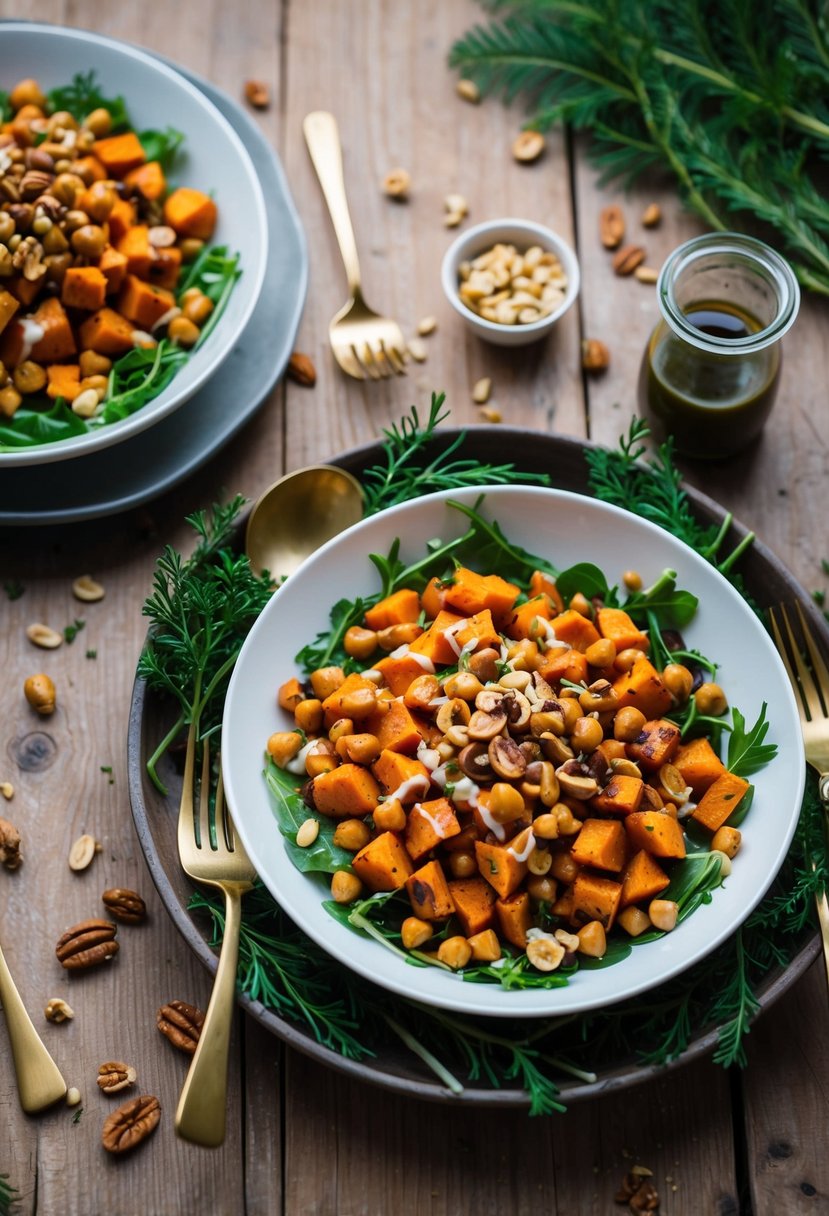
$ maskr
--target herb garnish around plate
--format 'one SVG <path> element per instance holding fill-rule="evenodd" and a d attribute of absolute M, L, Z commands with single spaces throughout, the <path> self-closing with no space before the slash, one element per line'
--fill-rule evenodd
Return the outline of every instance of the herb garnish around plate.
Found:
<path fill-rule="evenodd" d="M 829 295 L 829 206 L 822 185 L 821 168 L 829 147 L 829 126 L 825 102 L 829 81 L 829 40 L 819 7 L 779 0 L 760 5 L 737 0 L 657 0 L 648 4 L 625 0 L 609 5 L 593 0 L 488 0 L 502 20 L 472 30 L 453 46 L 449 61 L 488 92 L 502 92 L 509 101 L 523 94 L 531 112 L 530 126 L 543 130 L 561 121 L 592 134 L 591 152 L 604 181 L 620 177 L 626 185 L 644 172 L 667 171 L 673 176 L 683 199 L 712 229 L 742 228 L 747 218 L 772 229 L 804 287 Z"/>
<path fill-rule="evenodd" d="M 790 963 L 814 932 L 814 897 L 829 881 L 822 812 L 815 781 L 809 771 L 802 813 L 789 854 L 773 886 L 737 934 L 689 970 L 640 999 L 573 1019 L 513 1024 L 507 1037 L 500 1022 L 468 1018 L 402 1000 L 370 985 L 333 960 L 293 926 L 261 885 L 246 897 L 241 932 L 238 990 L 282 1017 L 307 1027 L 310 1034 L 328 1049 L 352 1059 L 369 1059 L 377 1049 L 403 1043 L 452 1093 L 463 1093 L 464 1084 L 524 1088 L 533 1114 L 546 1114 L 564 1109 L 555 1079 L 565 1074 L 592 1083 L 598 1071 L 632 1058 L 646 1064 L 663 1064 L 681 1055 L 705 1027 L 719 1028 L 715 1060 L 725 1066 L 745 1063 L 744 1043 L 759 984 L 774 970 Z M 586 448 L 592 493 L 647 517 L 650 507 L 660 514 L 657 521 L 716 564 L 728 527 L 712 531 L 695 519 L 666 445 L 654 459 L 638 460 L 647 429 L 636 423 L 616 450 Z M 196 674 L 187 638 L 200 628 L 198 601 L 188 594 L 186 618 L 157 622 L 169 639 L 143 672 L 156 690 L 176 698 L 182 727 L 194 699 L 192 685 L 182 684 Z M 172 553 L 179 566 L 199 565 L 207 582 L 232 558 L 232 536 L 242 504 L 238 499 L 214 512 L 212 524 L 201 515 L 194 517 L 200 544 L 189 562 Z M 196 892 L 189 907 L 212 918 L 215 946 L 222 938 L 223 908 L 209 896 Z M 223 694 L 218 690 L 201 712 L 203 730 L 220 721 Z M 718 566 L 739 587 L 733 567 L 737 555 L 750 542 L 748 538 Z M 256 613 L 252 603 L 250 617 L 240 611 L 235 625 L 241 639 Z M 384 447 L 384 457 L 375 474 L 379 482 L 396 453 Z M 172 731 L 155 753 L 153 764 L 177 734 Z M 178 580 L 170 592 L 174 595 L 187 591 Z M 260 589 L 263 604 L 270 591 L 264 582 Z"/>

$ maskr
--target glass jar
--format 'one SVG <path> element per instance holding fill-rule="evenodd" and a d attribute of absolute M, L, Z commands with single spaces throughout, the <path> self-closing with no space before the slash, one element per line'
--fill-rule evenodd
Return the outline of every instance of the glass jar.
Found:
<path fill-rule="evenodd" d="M 642 364 L 639 389 L 640 407 L 658 441 L 673 435 L 677 451 L 689 457 L 716 459 L 738 452 L 758 436 L 772 408 L 777 391 L 781 362 L 780 339 L 795 321 L 801 293 L 789 264 L 771 248 L 755 238 L 735 233 L 709 233 L 682 244 L 665 262 L 656 285 L 661 318 L 649 339 Z"/>

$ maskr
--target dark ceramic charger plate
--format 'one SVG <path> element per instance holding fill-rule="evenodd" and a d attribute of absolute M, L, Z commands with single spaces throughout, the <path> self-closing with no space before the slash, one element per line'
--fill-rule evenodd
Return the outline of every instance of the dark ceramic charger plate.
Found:
<path fill-rule="evenodd" d="M 186 910 L 194 889 L 179 867 L 176 840 L 177 809 L 181 780 L 170 763 L 163 771 L 164 780 L 169 781 L 170 795 L 164 799 L 147 778 L 145 762 L 169 726 L 169 711 L 140 679 L 134 686 L 128 741 L 130 794 L 136 830 L 152 876 L 164 904 L 189 946 L 213 973 L 218 959 L 208 944 L 209 923 Z M 351 1061 L 320 1045 L 309 1032 L 242 995 L 239 1003 L 256 1021 L 300 1051 L 349 1075 L 410 1096 L 465 1104 L 527 1106 L 528 1098 L 524 1090 L 473 1085 L 455 1097 L 403 1047 L 379 1045 L 374 1059 Z M 468 428 L 461 454 L 485 464 L 511 461 L 524 472 L 549 474 L 555 488 L 589 494 L 584 442 L 507 427 Z M 807 594 L 781 562 L 758 540 L 739 561 L 747 589 L 762 607 L 798 598 L 816 634 L 829 650 L 829 630 Z M 632 1057 L 600 1072 L 594 1084 L 560 1079 L 561 1094 L 568 1104 L 603 1093 L 624 1089 L 708 1054 L 717 1043 L 717 1026 L 708 1026 L 695 1036 L 684 1053 L 666 1067 L 643 1066 Z M 820 951 L 819 935 L 808 935 L 790 964 L 765 976 L 757 994 L 764 1011 L 802 975 Z M 331 462 L 358 476 L 382 458 L 379 443 L 348 451 Z M 688 494 L 699 520 L 720 527 L 726 514 L 722 508 L 708 497 L 689 488 Z M 432 444 L 435 453 L 457 437 L 458 430 L 444 430 Z M 733 524 L 725 545 L 733 548 L 746 532 L 739 524 Z"/>

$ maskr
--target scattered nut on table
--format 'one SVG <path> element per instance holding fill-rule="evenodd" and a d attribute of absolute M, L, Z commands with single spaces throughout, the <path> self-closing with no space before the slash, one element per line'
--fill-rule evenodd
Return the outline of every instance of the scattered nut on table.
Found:
<path fill-rule="evenodd" d="M 2 782 L 0 785 L 0 795 L 9 802 L 14 796 L 14 785 L 10 782 Z"/>
<path fill-rule="evenodd" d="M 662 215 L 660 206 L 656 203 L 651 203 L 646 208 L 642 215 L 641 221 L 644 227 L 650 228 L 658 226 L 661 221 Z"/>
<path fill-rule="evenodd" d="M 18 829 L 10 822 L 0 816 L 0 862 L 7 870 L 14 871 L 21 865 L 23 859 L 20 851 L 21 837 Z"/>
<path fill-rule="evenodd" d="M 431 335 L 437 329 L 437 321 L 435 317 L 430 315 L 422 318 L 418 323 L 416 329 L 418 335 L 424 337 Z"/>
<path fill-rule="evenodd" d="M 646 284 L 654 284 L 658 281 L 659 273 L 656 268 L 643 265 L 635 267 L 634 276 L 639 282 Z"/>
<path fill-rule="evenodd" d="M 81 1094 L 78 1088 L 73 1086 L 67 1090 L 65 1100 L 67 1106 L 72 1107 L 77 1106 L 81 1101 Z"/>
<path fill-rule="evenodd" d="M 79 600 L 83 602 L 97 602 L 103 599 L 105 595 L 105 589 L 88 575 L 84 575 L 74 580 L 72 584 L 72 594 Z"/>
<path fill-rule="evenodd" d="M 625 222 L 623 213 L 620 207 L 614 203 L 603 208 L 599 217 L 599 232 L 602 245 L 608 249 L 616 249 L 621 243 L 625 234 Z"/>
<path fill-rule="evenodd" d="M 287 369 L 287 376 L 294 382 L 304 387 L 314 387 L 317 378 L 316 369 L 309 355 L 295 350 L 290 357 Z"/>
<path fill-rule="evenodd" d="M 444 225 L 451 228 L 459 225 L 468 213 L 469 209 L 468 203 L 465 197 L 458 193 L 450 193 L 444 197 L 444 205 L 447 213 L 444 218 Z"/>
<path fill-rule="evenodd" d="M 258 80 L 250 79 L 245 82 L 244 89 L 245 100 L 255 109 L 266 109 L 270 103 L 270 92 L 268 86 L 263 82 Z"/>
<path fill-rule="evenodd" d="M 500 411 L 493 407 L 486 406 L 481 409 L 481 414 L 489 423 L 497 424 L 502 421 L 502 415 Z"/>
<path fill-rule="evenodd" d="M 142 1095 L 125 1103 L 107 1117 L 102 1128 L 102 1142 L 105 1150 L 116 1155 L 130 1151 L 147 1139 L 155 1130 L 160 1120 L 161 1108 L 157 1097 L 150 1095 Z"/>
<path fill-rule="evenodd" d="M 382 185 L 384 193 L 389 197 L 398 201 L 403 201 L 407 199 L 411 185 L 411 176 L 405 168 L 398 167 L 389 171 L 384 177 Z"/>
<path fill-rule="evenodd" d="M 545 147 L 545 138 L 539 131 L 527 130 L 521 132 L 514 140 L 512 146 L 512 153 L 515 160 L 521 163 L 532 163 L 540 157 Z"/>
<path fill-rule="evenodd" d="M 59 939 L 55 950 L 58 960 L 65 969 L 75 971 L 85 970 L 111 960 L 119 952 L 119 943 L 114 940 L 118 927 L 110 921 L 92 918 L 77 924 L 66 931 Z"/>
<path fill-rule="evenodd" d="M 194 1055 L 204 1021 L 204 1014 L 197 1007 L 180 1000 L 173 1000 L 160 1008 L 157 1013 L 157 1028 L 176 1048 L 188 1054 Z"/>
<path fill-rule="evenodd" d="M 35 645 L 41 648 L 48 649 L 54 649 L 60 646 L 63 642 L 63 636 L 55 630 L 44 624 L 36 622 L 28 626 L 26 630 L 26 634 L 29 640 Z"/>
<path fill-rule="evenodd" d="M 27 701 L 39 714 L 45 716 L 53 713 L 56 706 L 56 691 L 54 683 L 46 673 L 38 673 L 27 678 L 24 684 L 24 694 Z"/>
<path fill-rule="evenodd" d="M 582 344 L 582 366 L 585 371 L 596 372 L 604 371 L 610 364 L 610 353 L 606 344 L 597 339 L 583 339 Z"/>
<path fill-rule="evenodd" d="M 68 863 L 71 870 L 78 872 L 85 870 L 93 861 L 96 851 L 96 840 L 91 834 L 84 834 L 73 842 L 69 852 Z"/>
<path fill-rule="evenodd" d="M 483 405 L 488 401 L 491 393 L 492 381 L 490 377 L 482 377 L 473 385 L 471 397 L 474 403 Z"/>
<path fill-rule="evenodd" d="M 67 1002 L 61 998 L 50 998 L 47 1003 L 44 1009 L 44 1016 L 50 1022 L 57 1024 L 63 1023 L 65 1021 L 74 1018 L 74 1012 Z"/>
<path fill-rule="evenodd" d="M 102 893 L 102 900 L 109 913 L 117 919 L 125 923 L 136 924 L 143 922 L 146 918 L 146 904 L 142 897 L 135 891 L 124 888 L 109 888 Z"/>
<path fill-rule="evenodd" d="M 477 104 L 481 98 L 480 90 L 475 82 L 469 79 L 463 78 L 456 83 L 456 93 L 464 100 L 473 104 Z"/>
<path fill-rule="evenodd" d="M 128 1064 L 118 1061 L 110 1061 L 101 1064 L 98 1069 L 97 1084 L 104 1093 L 113 1094 L 133 1085 L 137 1078 L 136 1070 Z"/>
<path fill-rule="evenodd" d="M 614 272 L 620 276 L 627 276 L 633 273 L 644 261 L 646 254 L 644 247 L 633 245 L 626 245 L 619 249 L 613 258 L 612 265 Z"/>

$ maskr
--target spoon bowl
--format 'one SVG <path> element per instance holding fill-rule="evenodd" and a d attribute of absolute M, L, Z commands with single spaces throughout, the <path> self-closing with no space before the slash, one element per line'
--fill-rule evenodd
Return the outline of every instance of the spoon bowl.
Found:
<path fill-rule="evenodd" d="M 251 510 L 246 527 L 245 548 L 253 571 L 259 575 L 266 570 L 276 579 L 292 574 L 307 557 L 335 535 L 361 520 L 363 515 L 363 493 L 359 483 L 349 472 L 333 466 L 317 465 L 297 470 L 281 478 L 264 491 Z"/>

